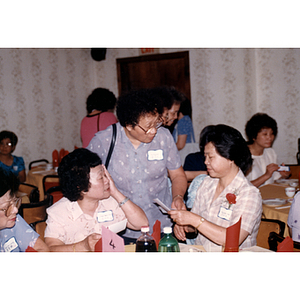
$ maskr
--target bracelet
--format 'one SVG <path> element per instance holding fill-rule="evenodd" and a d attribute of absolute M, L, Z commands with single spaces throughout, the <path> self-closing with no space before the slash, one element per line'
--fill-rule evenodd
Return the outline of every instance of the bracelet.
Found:
<path fill-rule="evenodd" d="M 173 197 L 173 202 L 176 197 L 181 197 L 183 200 L 183 196 L 179 194 Z"/>
<path fill-rule="evenodd" d="M 123 201 L 119 203 L 119 207 L 120 207 L 125 204 L 128 200 L 130 200 L 127 196 Z"/>
<path fill-rule="evenodd" d="M 200 225 L 206 220 L 202 217 L 200 217 L 200 224 L 199 222 L 198 226 L 194 227 L 199 231 L 199 229 Z"/>
<path fill-rule="evenodd" d="M 75 250 L 75 244 L 73 244 L 73 252 L 77 252 Z"/>

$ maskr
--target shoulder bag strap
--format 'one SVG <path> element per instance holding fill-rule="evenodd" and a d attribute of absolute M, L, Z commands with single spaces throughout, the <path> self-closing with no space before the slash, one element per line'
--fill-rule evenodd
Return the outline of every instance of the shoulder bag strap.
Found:
<path fill-rule="evenodd" d="M 109 163 L 113 150 L 115 144 L 116 136 L 116 130 L 117 132 L 116 124 L 112 124 L 113 129 L 112 138 L 108 154 L 105 165 L 106 168 L 108 168 Z"/>
<path fill-rule="evenodd" d="M 99 126 L 100 115 L 101 113 L 98 114 L 97 123 L 97 132 L 99 132 L 99 128 L 100 124 Z"/>

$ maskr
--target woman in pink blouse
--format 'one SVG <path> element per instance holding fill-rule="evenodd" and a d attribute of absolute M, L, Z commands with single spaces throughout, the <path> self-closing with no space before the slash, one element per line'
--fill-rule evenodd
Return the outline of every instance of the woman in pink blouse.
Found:
<path fill-rule="evenodd" d="M 87 116 L 82 119 L 80 133 L 82 141 L 82 147 L 86 148 L 91 140 L 97 132 L 106 129 L 110 125 L 117 123 L 117 118 L 113 112 L 116 104 L 116 97 L 112 92 L 107 89 L 103 88 L 96 88 L 89 96 L 86 102 Z"/>

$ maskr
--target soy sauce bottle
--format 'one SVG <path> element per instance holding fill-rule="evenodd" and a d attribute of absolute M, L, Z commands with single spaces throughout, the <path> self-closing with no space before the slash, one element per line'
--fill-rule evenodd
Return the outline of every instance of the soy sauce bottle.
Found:
<path fill-rule="evenodd" d="M 141 229 L 142 235 L 137 239 L 136 244 L 136 252 L 157 252 L 157 249 L 156 244 L 154 239 L 149 233 L 149 226 L 142 226 Z"/>
<path fill-rule="evenodd" d="M 172 228 L 170 227 L 164 227 L 164 235 L 162 239 L 161 239 L 159 243 L 158 252 L 180 252 L 180 250 L 178 242 L 174 236 L 173 238 L 172 232 Z"/>

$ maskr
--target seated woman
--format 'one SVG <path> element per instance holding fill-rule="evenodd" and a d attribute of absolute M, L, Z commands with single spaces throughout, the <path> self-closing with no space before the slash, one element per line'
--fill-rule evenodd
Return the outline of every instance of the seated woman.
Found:
<path fill-rule="evenodd" d="M 64 197 L 46 210 L 48 214 L 47 225 L 45 232 L 45 241 L 51 251 L 94 251 L 95 245 L 101 237 L 102 226 L 107 226 L 121 221 L 127 218 L 127 227 L 134 230 L 140 230 L 141 226 L 148 226 L 148 220 L 143 210 L 122 194 L 116 187 L 111 177 L 97 154 L 83 148 L 78 148 L 63 158 L 58 169 L 58 173 L 60 184 Z"/>
<path fill-rule="evenodd" d="M 25 167 L 24 161 L 22 157 L 20 157 L 12 155 L 12 153 L 15 149 L 18 141 L 16 134 L 10 131 L 1 131 L 0 134 L 0 168 L 2 168 L 13 173 L 18 177 L 20 182 L 25 182 L 26 178 Z"/>
<path fill-rule="evenodd" d="M 247 175 L 248 180 L 255 186 L 259 187 L 266 184 L 270 184 L 277 180 L 281 178 L 288 178 L 292 172 L 288 171 L 284 171 L 278 172 L 279 166 L 277 162 L 277 156 L 273 148 L 271 148 L 277 134 L 277 124 L 275 120 L 266 114 L 262 113 L 258 113 L 253 115 L 246 125 L 245 131 L 248 138 L 248 146 L 252 155 L 253 161 L 252 168 Z"/>
<path fill-rule="evenodd" d="M 240 236 L 239 243 L 241 248 L 246 248 L 256 245 L 256 238 L 260 223 L 262 212 L 262 202 L 259 190 L 255 187 L 246 179 L 245 174 L 251 165 L 251 154 L 245 141 L 239 131 L 226 125 L 220 125 L 212 126 L 202 138 L 201 143 L 205 144 L 204 153 L 206 158 L 205 162 L 209 176 L 205 177 L 197 191 L 195 201 L 191 211 L 175 210 L 169 211 L 170 216 L 176 224 L 184 226 L 186 232 L 198 232 L 195 244 L 203 245 L 206 251 L 221 251 L 226 242 L 226 228 L 236 223 L 242 217 Z M 236 204 L 230 204 L 226 197 L 229 193 L 235 194 Z M 177 238 L 184 241 L 186 237 L 177 231 L 175 226 L 174 231 Z"/>
<path fill-rule="evenodd" d="M 36 232 L 30 227 L 18 213 L 18 209 L 21 203 L 21 199 L 15 197 L 19 186 L 19 182 L 15 175 L 0 168 L 0 252 L 25 252 L 29 245 L 37 251 L 50 251 L 46 245 Z"/>

